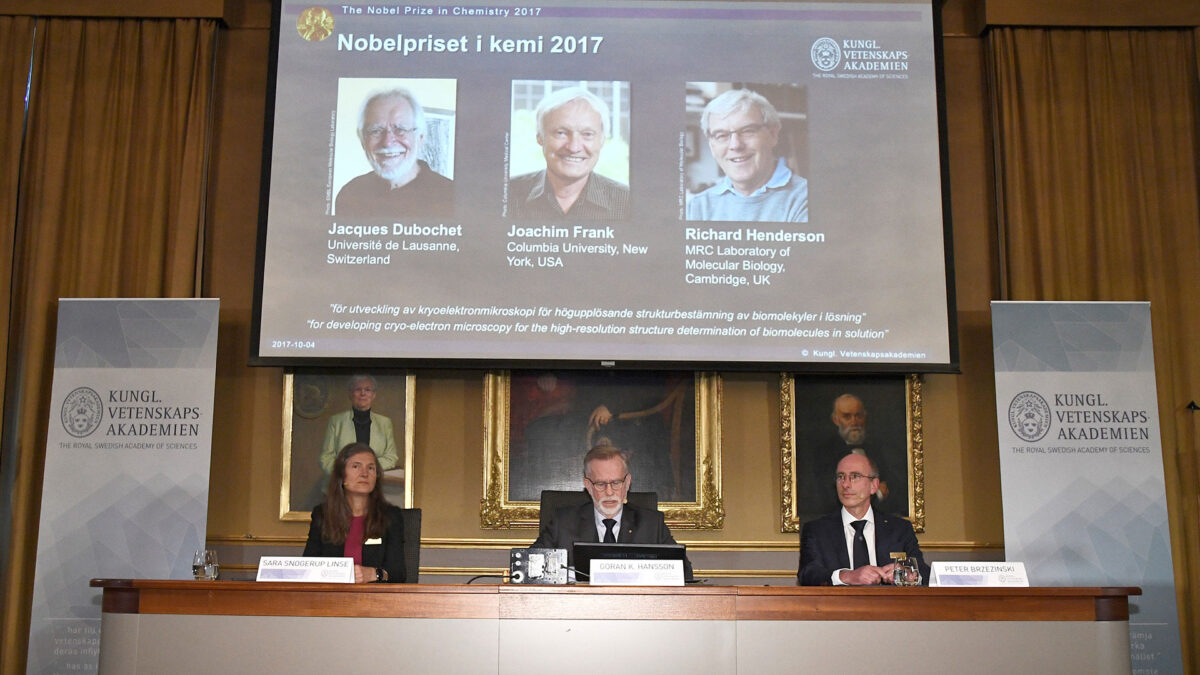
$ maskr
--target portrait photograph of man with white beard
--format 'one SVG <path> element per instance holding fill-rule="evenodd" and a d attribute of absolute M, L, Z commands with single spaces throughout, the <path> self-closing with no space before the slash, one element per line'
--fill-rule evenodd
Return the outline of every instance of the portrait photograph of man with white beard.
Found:
<path fill-rule="evenodd" d="M 907 425 L 908 403 L 904 376 L 850 377 L 796 375 L 794 383 L 795 421 L 795 438 L 796 508 L 802 522 L 811 516 L 835 511 L 840 507 L 835 481 L 838 461 L 850 453 L 863 454 L 873 460 L 879 468 L 880 489 L 875 496 L 879 508 L 903 516 L 910 515 L 909 443 Z"/>
<path fill-rule="evenodd" d="M 334 156 L 332 171 L 333 215 L 340 222 L 373 221 L 400 222 L 453 216 L 455 209 L 454 160 L 456 81 L 452 79 L 340 78 L 339 85 Z"/>

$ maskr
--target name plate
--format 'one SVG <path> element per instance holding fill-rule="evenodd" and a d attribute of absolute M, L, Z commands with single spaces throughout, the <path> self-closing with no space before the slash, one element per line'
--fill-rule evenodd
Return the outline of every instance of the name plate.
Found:
<path fill-rule="evenodd" d="M 640 560 L 618 559 L 596 559 L 591 562 L 589 585 L 635 586 L 684 586 L 683 562 L 679 560 Z"/>
<path fill-rule="evenodd" d="M 300 557 L 260 556 L 256 581 L 304 582 L 315 583 L 354 583 L 354 567 L 353 558 L 345 557 Z"/>
<path fill-rule="evenodd" d="M 931 567 L 930 586 L 953 587 L 1029 587 L 1029 582 L 1023 562 L 956 562 L 934 561 Z"/>

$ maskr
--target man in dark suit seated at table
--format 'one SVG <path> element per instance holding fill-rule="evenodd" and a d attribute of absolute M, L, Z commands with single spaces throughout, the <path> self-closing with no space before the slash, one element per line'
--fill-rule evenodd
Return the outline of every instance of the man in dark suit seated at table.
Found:
<path fill-rule="evenodd" d="M 584 486 L 591 497 L 591 503 L 560 508 L 542 529 L 532 548 L 565 548 L 568 553 L 568 566 L 574 567 L 573 546 L 576 541 L 647 544 L 676 544 L 660 511 L 639 508 L 625 502 L 632 480 L 624 453 L 615 446 L 604 444 L 592 448 L 584 457 Z M 684 578 L 690 582 L 693 578 L 691 563 L 684 555 Z"/>
<path fill-rule="evenodd" d="M 893 584 L 893 570 L 896 564 L 889 559 L 892 552 L 902 552 L 917 562 L 923 584 L 928 584 L 929 572 L 910 523 L 901 517 L 875 513 L 871 506 L 871 499 L 879 489 L 879 475 L 877 465 L 865 455 L 851 453 L 841 458 L 836 469 L 837 495 L 843 507 L 838 511 L 807 522 L 802 529 L 798 579 L 801 586 Z"/>

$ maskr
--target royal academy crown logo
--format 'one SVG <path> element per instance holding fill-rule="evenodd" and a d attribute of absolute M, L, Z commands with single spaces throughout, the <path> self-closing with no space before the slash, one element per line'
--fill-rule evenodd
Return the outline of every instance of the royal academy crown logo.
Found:
<path fill-rule="evenodd" d="M 1024 391 L 1014 396 L 1009 406 L 1008 417 L 1011 428 L 1016 435 L 1027 442 L 1035 442 L 1043 438 L 1050 429 L 1051 413 L 1048 403 L 1041 395 L 1031 391 Z"/>
<path fill-rule="evenodd" d="M 99 427 L 103 417 L 103 405 L 102 400 L 98 393 L 89 387 L 79 387 L 70 392 L 64 400 L 61 411 L 61 420 L 65 431 L 74 437 L 81 438 L 91 435 Z"/>
<path fill-rule="evenodd" d="M 841 60 L 841 50 L 838 44 L 834 39 L 827 37 L 821 37 L 814 42 L 811 48 L 811 57 L 814 65 L 821 71 L 830 71 L 837 67 Z"/>

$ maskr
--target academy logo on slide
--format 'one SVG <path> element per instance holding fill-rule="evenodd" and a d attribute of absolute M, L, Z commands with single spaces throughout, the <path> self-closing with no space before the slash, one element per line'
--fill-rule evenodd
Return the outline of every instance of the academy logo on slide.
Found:
<path fill-rule="evenodd" d="M 839 38 L 821 37 L 812 44 L 810 55 L 815 67 L 821 71 L 812 75 L 816 78 L 857 79 L 908 79 L 910 66 L 908 49 L 897 49 L 871 37 Z"/>
<path fill-rule="evenodd" d="M 334 25 L 334 16 L 329 10 L 322 7 L 313 6 L 302 11 L 297 20 L 297 31 L 302 39 L 312 42 L 323 41 L 333 33 Z"/>
<path fill-rule="evenodd" d="M 88 387 L 79 387 L 70 392 L 64 400 L 61 412 L 61 420 L 65 431 L 74 437 L 81 438 L 90 435 L 99 427 L 103 417 L 103 406 L 101 397 L 92 389 Z"/>
<path fill-rule="evenodd" d="M 1014 396 L 1009 406 L 1008 417 L 1011 428 L 1016 435 L 1027 442 L 1035 442 L 1043 438 L 1050 429 L 1051 415 L 1049 406 L 1046 400 L 1036 392 L 1024 391 Z"/>
<path fill-rule="evenodd" d="M 818 69 L 828 72 L 837 67 L 841 60 L 841 50 L 838 44 L 834 39 L 827 37 L 821 37 L 814 42 L 811 48 L 811 57 L 814 64 Z"/>

